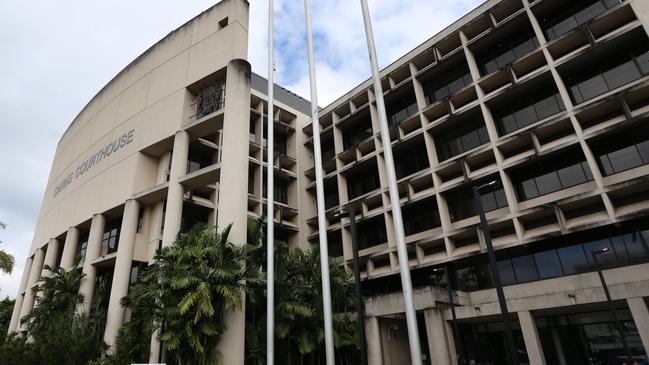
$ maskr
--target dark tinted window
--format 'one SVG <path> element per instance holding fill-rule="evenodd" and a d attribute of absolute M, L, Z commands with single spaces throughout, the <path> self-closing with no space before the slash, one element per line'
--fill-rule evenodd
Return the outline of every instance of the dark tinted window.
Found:
<path fill-rule="evenodd" d="M 644 165 L 649 163 L 649 126 L 644 125 L 628 130 L 612 135 L 608 135 L 592 143 L 593 151 L 598 157 L 598 163 L 602 173 L 606 176 Z"/>
<path fill-rule="evenodd" d="M 643 37 L 638 46 L 630 49 L 618 49 L 612 50 L 605 55 L 593 55 L 581 64 L 579 68 L 566 73 L 564 78 L 569 89 L 574 103 L 578 104 L 591 99 L 609 91 L 615 89 L 639 78 L 648 73 L 645 66 L 640 66 L 639 61 L 646 64 L 647 52 L 649 47 L 647 38 Z"/>
<path fill-rule="evenodd" d="M 424 89 L 425 96 L 428 104 L 448 98 L 468 85 L 472 83 L 472 76 L 463 56 L 459 62 L 453 62 L 453 67 L 448 67 L 448 64 L 435 67 L 431 72 L 436 71 L 441 68 L 448 68 L 438 74 L 433 76 L 425 75 L 422 79 L 422 85 Z"/>
<path fill-rule="evenodd" d="M 562 270 L 558 255 L 556 250 L 550 250 L 552 251 L 540 252 L 534 255 L 540 278 L 548 278 L 562 275 Z"/>
<path fill-rule="evenodd" d="M 647 239 L 649 231 L 646 230 L 641 232 L 627 235 L 623 236 L 624 241 L 629 259 L 642 258 L 647 257 L 648 253 L 649 254 L 647 246 Z"/>
<path fill-rule="evenodd" d="M 445 160 L 485 144 L 489 142 L 489 137 L 481 115 L 479 112 L 470 114 L 468 121 L 464 119 L 455 121 L 451 120 L 446 128 L 440 129 L 434 132 L 437 150 L 441 161 Z"/>
<path fill-rule="evenodd" d="M 350 148 L 354 148 L 361 142 L 366 140 L 372 136 L 372 128 L 371 123 L 368 115 L 367 119 L 349 121 L 345 126 L 341 128 L 343 139 L 343 146 L 345 150 Z"/>
<path fill-rule="evenodd" d="M 537 18 L 544 29 L 548 41 L 558 38 L 594 18 L 602 14 L 608 9 L 620 3 L 616 0 L 592 0 L 588 1 L 578 0 L 565 0 L 560 3 L 562 7 L 558 9 L 553 8 L 552 13 L 547 14 L 543 14 Z"/>
<path fill-rule="evenodd" d="M 102 240 L 101 244 L 104 249 L 109 254 L 115 252 L 117 249 L 119 241 L 119 233 L 121 225 L 121 219 L 116 219 L 106 224 L 105 230 L 102 236 Z"/>
<path fill-rule="evenodd" d="M 394 148 L 394 158 L 396 174 L 398 179 L 404 178 L 422 170 L 429 168 L 430 164 L 429 162 L 427 149 L 423 141 L 406 147 L 398 146 Z"/>
<path fill-rule="evenodd" d="M 511 260 L 506 260 L 502 261 L 499 261 L 497 264 L 502 285 L 507 285 L 516 283 L 516 278 L 514 273 L 514 269 L 513 269 Z"/>
<path fill-rule="evenodd" d="M 347 177 L 347 187 L 349 200 L 354 198 L 372 191 L 378 188 L 380 184 L 376 163 L 374 162 L 352 170 Z"/>
<path fill-rule="evenodd" d="M 329 232 L 327 235 L 328 249 L 328 253 L 330 257 L 336 257 L 343 256 L 342 236 L 340 231 L 333 232 Z"/>
<path fill-rule="evenodd" d="M 407 93 L 402 91 L 400 95 L 390 96 L 386 98 L 386 111 L 388 119 L 388 123 L 390 126 L 397 125 L 418 112 L 418 107 L 414 91 L 408 89 Z"/>
<path fill-rule="evenodd" d="M 512 262 L 514 269 L 517 281 L 522 282 L 536 280 L 539 278 L 533 256 L 529 255 L 512 259 Z"/>
<path fill-rule="evenodd" d="M 440 220 L 435 201 L 430 199 L 425 201 L 407 205 L 403 207 L 403 217 L 405 234 L 409 235 L 421 232 L 441 226 L 440 225 Z"/>
<path fill-rule="evenodd" d="M 503 68 L 518 59 L 528 54 L 538 48 L 539 42 L 535 36 L 532 28 L 527 26 L 514 32 L 507 33 L 506 38 L 502 37 L 485 49 L 477 53 L 476 58 L 482 75 L 489 74 Z"/>
<path fill-rule="evenodd" d="M 574 149 L 574 153 L 566 153 L 562 155 L 553 157 L 513 170 L 511 174 L 514 185 L 519 201 L 523 201 L 577 185 L 589 181 L 593 179 L 588 165 L 580 151 Z"/>
<path fill-rule="evenodd" d="M 463 187 L 465 188 L 456 189 L 445 194 L 452 222 L 464 219 L 476 215 L 475 203 L 474 203 L 472 187 Z M 482 202 L 485 213 L 508 205 L 503 187 L 492 191 L 481 191 Z M 491 179 L 486 179 L 476 183 L 479 185 Z"/>
<path fill-rule="evenodd" d="M 357 223 L 358 239 L 360 250 L 370 247 L 385 243 L 387 242 L 387 237 L 384 218 L 381 214 L 380 216 L 361 221 Z"/>
<path fill-rule="evenodd" d="M 585 256 L 583 249 L 581 245 L 576 245 L 578 246 L 573 246 L 562 248 L 558 250 L 559 257 L 565 274 L 572 274 L 580 272 L 587 271 L 589 267 L 588 263 Z"/>
<path fill-rule="evenodd" d="M 88 233 L 86 233 L 79 236 L 79 242 L 77 246 L 77 257 L 80 257 L 82 263 L 85 258 L 88 242 Z"/>
<path fill-rule="evenodd" d="M 541 93 L 536 87 L 530 94 L 522 96 L 515 100 L 506 100 L 492 107 L 492 112 L 498 128 L 500 135 L 504 135 L 525 127 L 559 112 L 565 110 L 561 97 L 553 84 L 544 84 L 541 88 Z"/>

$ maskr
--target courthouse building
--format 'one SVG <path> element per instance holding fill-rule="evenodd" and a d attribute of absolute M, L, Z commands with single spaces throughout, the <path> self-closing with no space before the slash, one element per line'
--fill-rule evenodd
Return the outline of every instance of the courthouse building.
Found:
<path fill-rule="evenodd" d="M 472 364 L 506 364 L 505 338 L 496 293 L 488 271 L 485 241 L 471 193 L 472 187 L 496 180 L 499 187 L 482 195 L 521 362 L 535 364 L 610 364 L 625 353 L 596 271 L 593 252 L 609 248 L 598 256 L 630 349 L 645 364 L 649 347 L 649 88 L 649 0 L 489 0 L 381 71 L 406 235 L 423 358 L 426 364 L 458 364 L 446 283 L 451 280 L 462 346 Z M 37 282 L 44 264 L 72 268 L 75 256 L 82 256 L 84 311 L 89 311 L 98 280 L 109 283 L 105 339 L 111 346 L 127 312 L 118 303 L 158 248 L 172 244 L 176 235 L 198 222 L 222 226 L 233 222 L 232 241 L 246 242 L 246 219 L 265 213 L 266 120 L 266 80 L 252 73 L 247 61 L 249 8 L 247 0 L 224 0 L 163 38 L 119 73 L 81 111 L 60 139 L 9 329 L 20 332 L 19 319 L 32 310 L 35 301 L 29 289 Z M 408 364 L 409 352 L 383 146 L 372 84 L 369 79 L 321 110 L 320 116 L 329 254 L 348 268 L 352 259 L 350 220 L 335 213 L 351 205 L 356 206 L 370 364 Z M 275 221 L 276 238 L 303 249 L 318 244 L 310 102 L 278 86 L 274 111 Z M 228 314 L 228 331 L 220 343 L 227 364 L 244 364 L 244 314 Z M 448 281 L 439 268 L 450 271 Z"/>

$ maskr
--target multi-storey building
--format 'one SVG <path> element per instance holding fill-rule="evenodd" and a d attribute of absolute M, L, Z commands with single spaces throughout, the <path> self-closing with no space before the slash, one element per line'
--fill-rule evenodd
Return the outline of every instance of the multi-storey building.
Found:
<path fill-rule="evenodd" d="M 642 0 L 489 0 L 381 71 L 402 207 L 422 350 L 426 364 L 457 364 L 446 281 L 452 284 L 462 346 L 472 364 L 507 364 L 503 327 L 495 291 L 487 265 L 485 242 L 471 192 L 474 186 L 497 180 L 499 188 L 481 195 L 517 340 L 519 358 L 533 364 L 613 364 L 624 353 L 598 277 L 592 253 L 606 247 L 610 250 L 598 255 L 631 350 L 642 362 L 649 347 L 649 165 L 649 2 Z M 247 57 L 248 3 L 244 0 L 225 0 L 165 37 L 115 77 L 79 114 L 60 140 L 9 331 L 19 330 L 19 319 L 33 308 L 34 299 L 29 290 L 41 273 L 43 263 L 70 268 L 76 253 L 84 256 L 82 293 L 91 298 L 97 277 L 111 278 L 105 340 L 111 345 L 125 314 L 118 302 L 158 246 L 171 244 L 177 233 L 198 222 L 223 225 L 234 221 L 232 239 L 245 243 L 245 219 L 264 213 L 262 169 L 267 158 L 265 80 L 251 73 Z M 374 91 L 369 79 L 323 109 L 320 117 L 329 253 L 343 266 L 352 258 L 350 220 L 335 213 L 351 205 L 356 206 L 370 364 L 404 364 L 409 357 L 394 233 Z M 278 87 L 275 111 L 276 236 L 294 247 L 318 244 L 309 102 Z M 241 364 L 243 356 L 244 315 L 236 313 L 227 316 L 230 330 L 221 342 L 228 364 Z M 451 275 L 440 275 L 443 266 Z"/>

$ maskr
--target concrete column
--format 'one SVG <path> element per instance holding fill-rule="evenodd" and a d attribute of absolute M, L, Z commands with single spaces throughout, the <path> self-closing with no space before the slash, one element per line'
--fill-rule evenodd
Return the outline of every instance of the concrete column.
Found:
<path fill-rule="evenodd" d="M 104 232 L 106 223 L 106 217 L 101 214 L 94 214 L 92 220 L 88 240 L 87 248 L 82 270 L 85 275 L 80 284 L 79 292 L 84 298 L 84 303 L 79 306 L 78 310 L 81 315 L 85 315 L 87 317 L 90 313 L 94 291 L 96 276 L 96 267 L 91 263 L 98 258 L 101 250 L 101 246 L 102 236 Z"/>
<path fill-rule="evenodd" d="M 446 322 L 443 318 L 440 311 L 436 309 L 428 309 L 424 311 L 425 323 L 428 340 L 429 351 L 431 356 L 431 364 L 444 365 L 456 365 L 457 363 L 455 352 L 451 353 L 451 348 L 448 342 L 448 334 Z"/>
<path fill-rule="evenodd" d="M 114 349 L 116 338 L 124 320 L 124 309 L 120 304 L 120 300 L 128 294 L 133 254 L 134 250 L 139 211 L 140 206 L 138 201 L 134 199 L 130 199 L 126 201 L 123 215 L 114 270 L 108 307 L 106 325 L 104 335 L 104 340 L 109 347 Z"/>
<path fill-rule="evenodd" d="M 545 365 L 546 363 L 540 339 L 534 318 L 530 311 L 520 311 L 518 314 L 519 322 L 524 339 L 527 353 L 531 365 Z"/>
<path fill-rule="evenodd" d="M 378 317 L 367 317 L 365 321 L 366 332 L 367 342 L 367 348 L 368 364 L 377 365 L 382 365 L 383 363 L 381 344 L 380 328 L 379 323 Z"/>
<path fill-rule="evenodd" d="M 181 227 L 182 210 L 184 197 L 184 187 L 178 182 L 178 178 L 186 174 L 189 143 L 189 134 L 185 131 L 179 131 L 175 134 L 170 173 L 169 186 L 168 190 L 162 242 L 162 246 L 168 246 L 173 244 Z"/>
<path fill-rule="evenodd" d="M 645 32 L 649 33 L 649 3 L 645 0 L 632 0 L 630 3 L 633 10 L 645 29 Z"/>
<path fill-rule="evenodd" d="M 221 167 L 217 224 L 222 229 L 232 222 L 232 227 L 229 238 L 234 244 L 245 245 L 247 232 L 247 190 L 245 186 L 248 180 L 248 148 L 251 66 L 247 61 L 240 59 L 235 59 L 228 62 L 226 77 L 226 99 L 225 103 Z M 224 320 L 228 329 L 226 334 L 219 340 L 218 348 L 223 355 L 223 363 L 231 365 L 244 365 L 245 323 L 245 300 L 242 300 L 242 308 L 238 311 L 225 313 Z"/>
<path fill-rule="evenodd" d="M 158 244 L 161 239 L 161 230 L 163 218 L 164 210 L 164 202 L 160 201 L 150 208 L 151 211 L 150 218 L 151 219 L 150 226 L 148 242 L 147 259 L 150 265 L 153 261 L 153 258 L 158 247 Z"/>
<path fill-rule="evenodd" d="M 33 260 L 30 256 L 26 261 L 23 271 L 18 292 L 9 325 L 8 332 L 9 333 L 15 332 L 18 326 L 22 306 L 24 299 L 24 292 L 26 288 L 30 273 Z"/>
<path fill-rule="evenodd" d="M 47 248 L 44 260 L 44 265 L 46 265 L 55 270 L 56 262 L 58 257 L 60 242 L 56 239 L 52 238 L 49 242 Z M 50 276 L 52 274 L 49 272 L 43 272 L 42 275 L 46 275 Z"/>
<path fill-rule="evenodd" d="M 60 266 L 66 270 L 72 269 L 76 256 L 79 240 L 79 230 L 75 227 L 69 227 L 67 232 L 62 254 Z"/>
<path fill-rule="evenodd" d="M 43 265 L 44 257 L 44 253 L 43 249 L 38 248 L 34 254 L 29 276 L 25 290 L 25 294 L 21 308 L 19 318 L 22 319 L 26 315 L 32 311 L 34 303 L 34 296 L 31 289 L 38 281 L 41 275 Z M 17 328 L 23 328 L 19 323 Z"/>
<path fill-rule="evenodd" d="M 641 296 L 636 298 L 628 298 L 627 301 L 630 310 L 645 350 L 645 351 L 649 351 L 649 311 L 647 307 L 647 303 L 645 301 Z"/>

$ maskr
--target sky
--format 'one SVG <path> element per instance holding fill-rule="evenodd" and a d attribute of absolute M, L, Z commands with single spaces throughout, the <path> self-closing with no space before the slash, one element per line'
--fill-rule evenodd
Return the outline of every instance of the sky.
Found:
<path fill-rule="evenodd" d="M 0 298 L 16 296 L 23 268 L 29 249 L 56 146 L 65 129 L 87 102 L 125 66 L 167 34 L 212 5 L 216 1 L 124 0 L 98 1 L 76 0 L 57 1 L 45 0 L 1 0 L 0 9 L 0 221 L 7 224 L 7 229 L 0 231 L 0 248 L 15 256 L 16 266 L 12 274 L 0 273 Z M 313 25 L 319 105 L 325 106 L 371 76 L 359 1 L 348 0 L 312 0 Z M 483 0 L 369 0 L 380 68 L 385 67 L 479 5 Z M 275 34 L 276 82 L 304 97 L 309 98 L 309 87 L 303 2 L 298 0 L 275 0 Z M 267 0 L 250 0 L 249 58 L 253 71 L 263 76 L 267 76 Z"/>

